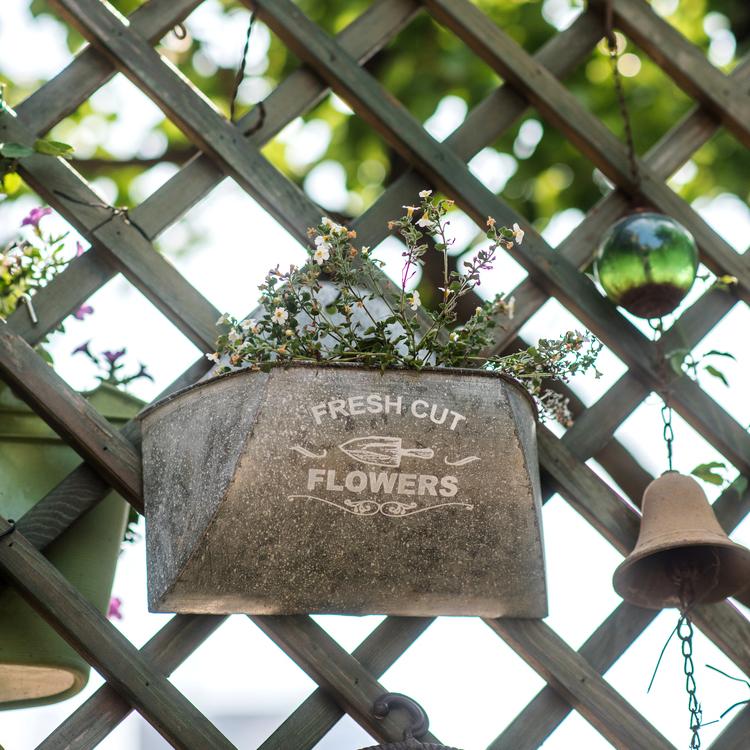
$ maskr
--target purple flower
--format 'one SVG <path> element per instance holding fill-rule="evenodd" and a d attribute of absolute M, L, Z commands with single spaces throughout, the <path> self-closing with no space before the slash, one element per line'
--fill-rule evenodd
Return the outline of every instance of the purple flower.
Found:
<path fill-rule="evenodd" d="M 84 247 L 80 241 L 76 241 L 76 257 L 80 257 L 85 251 Z"/>
<path fill-rule="evenodd" d="M 89 349 L 90 340 L 80 345 L 72 351 L 72 354 L 79 353 L 83 353 L 90 357 L 91 353 Z"/>
<path fill-rule="evenodd" d="M 115 351 L 109 351 L 109 350 L 102 352 L 103 355 L 110 365 L 114 365 L 126 352 L 125 347 L 121 350 Z"/>
<path fill-rule="evenodd" d="M 110 619 L 115 619 L 122 620 L 123 616 L 121 612 L 122 599 L 118 597 L 111 597 L 108 607 L 107 616 Z"/>
<path fill-rule="evenodd" d="M 73 312 L 73 316 L 78 320 L 83 320 L 86 315 L 90 315 L 94 312 L 94 308 L 89 305 L 83 305 Z"/>
<path fill-rule="evenodd" d="M 52 209 L 48 207 L 36 207 L 30 211 L 30 212 L 22 221 L 21 226 L 33 226 L 34 228 L 38 228 L 40 220 L 45 216 L 52 213 Z"/>

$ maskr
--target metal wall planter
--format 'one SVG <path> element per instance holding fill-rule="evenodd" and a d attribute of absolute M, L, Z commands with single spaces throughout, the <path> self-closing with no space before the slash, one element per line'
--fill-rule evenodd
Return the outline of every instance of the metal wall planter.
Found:
<path fill-rule="evenodd" d="M 4 586 L 0 591 L 0 709 L 14 709 L 61 701 L 74 695 L 85 687 L 90 673 L 89 664 L 50 627 L 13 588 Z M 0 385 L 0 512 L 3 516 L 18 519 L 81 462 L 80 457 L 69 447 L 23 402 L 14 397 L 9 388 Z M 75 523 L 45 550 L 45 554 L 67 579 L 101 611 L 106 612 L 128 512 L 127 503 L 118 495 L 112 493 Z M 110 386 L 101 386 L 87 396 L 97 410 L 115 424 L 122 424 L 136 414 L 142 403 Z"/>
<path fill-rule="evenodd" d="M 245 370 L 205 381 L 163 401 L 143 413 L 143 449 L 150 609 L 167 612 L 285 614 L 308 612 L 367 614 L 545 617 L 546 597 L 541 529 L 541 508 L 535 436 L 535 409 L 526 391 L 510 380 L 490 373 L 464 370 L 382 371 L 350 366 L 294 366 L 263 372 Z"/>

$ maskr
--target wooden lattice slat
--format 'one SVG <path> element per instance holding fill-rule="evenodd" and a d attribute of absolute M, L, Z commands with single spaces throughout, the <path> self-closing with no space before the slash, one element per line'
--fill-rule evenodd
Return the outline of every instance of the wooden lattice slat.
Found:
<path fill-rule="evenodd" d="M 657 348 L 605 301 L 579 270 L 591 261 L 603 229 L 628 210 L 631 178 L 625 147 L 567 91 L 561 80 L 585 60 L 603 33 L 602 0 L 592 0 L 590 9 L 531 56 L 466 0 L 378 0 L 335 38 L 328 37 L 288 0 L 245 0 L 307 65 L 289 76 L 266 100 L 266 119 L 256 133 L 244 135 L 259 122 L 255 109 L 233 126 L 154 52 L 152 44 L 199 5 L 200 0 L 150 0 L 125 23 L 97 0 L 54 0 L 64 16 L 93 43 L 62 72 L 18 107 L 16 115 L 0 112 L 0 139 L 29 143 L 72 112 L 119 70 L 151 97 L 196 146 L 196 156 L 126 218 L 111 219 L 111 210 L 80 204 L 99 201 L 84 179 L 62 161 L 36 156 L 21 161 L 24 178 L 91 242 L 93 247 L 36 295 L 37 326 L 20 310 L 0 330 L 0 374 L 86 460 L 21 519 L 16 533 L 0 541 L 0 568 L 58 630 L 105 676 L 107 682 L 39 747 L 93 747 L 135 707 L 175 746 L 215 748 L 232 746 L 165 678 L 224 620 L 220 617 L 176 616 L 139 653 L 65 581 L 38 552 L 114 487 L 141 509 L 139 430 L 134 421 L 117 433 L 37 357 L 31 348 L 95 291 L 121 271 L 190 340 L 204 350 L 212 345 L 217 310 L 154 249 L 152 241 L 229 175 L 299 241 L 321 213 L 311 200 L 264 159 L 258 150 L 292 120 L 310 110 L 333 88 L 411 165 L 353 225 L 364 244 L 376 245 L 386 237 L 385 222 L 427 182 L 451 195 L 480 226 L 488 214 L 505 223 L 524 220 L 473 176 L 465 163 L 511 126 L 532 105 L 617 185 L 555 250 L 532 230 L 514 256 L 530 273 L 515 291 L 519 311 L 496 345 L 499 352 L 518 345 L 518 330 L 553 295 L 595 332 L 630 368 L 596 404 L 579 412 L 577 424 L 560 439 L 542 427 L 538 435 L 546 498 L 556 491 L 624 555 L 634 545 L 638 514 L 583 462 L 595 456 L 636 502 L 648 475 L 612 436 L 649 393 L 667 384 L 677 411 L 744 474 L 750 475 L 750 439 L 743 428 L 688 378 L 667 372 L 661 359 L 671 346 L 694 346 L 740 301 L 750 302 L 750 259 L 740 256 L 664 183 L 722 124 L 746 146 L 750 141 L 750 58 L 727 76 L 712 67 L 698 50 L 640 0 L 613 0 L 615 23 L 699 104 L 639 160 L 643 198 L 685 224 L 698 239 L 702 261 L 715 272 L 739 278 L 736 291 L 710 290 L 684 312 Z M 673 747 L 601 677 L 645 629 L 657 614 L 621 603 L 576 653 L 543 622 L 504 620 L 487 623 L 549 683 L 490 745 L 492 750 L 538 748 L 575 706 L 617 748 Z M 429 625 L 430 619 L 387 618 L 350 656 L 308 617 L 251 618 L 321 686 L 262 744 L 264 750 L 313 747 L 346 711 L 379 739 L 400 739 L 405 717 L 374 721 L 369 710 L 381 675 Z M 439 144 L 362 67 L 423 8 L 459 37 L 507 81 L 472 110 L 463 125 Z M 750 674 L 750 624 L 730 602 L 696 608 L 695 623 L 739 668 Z M 750 494 L 737 480 L 714 504 L 720 521 L 730 532 L 750 511 Z M 723 750 L 745 747 L 750 709 L 745 708 L 713 743 Z M 165 393 L 203 377 L 209 366 L 202 359 L 167 389 Z"/>

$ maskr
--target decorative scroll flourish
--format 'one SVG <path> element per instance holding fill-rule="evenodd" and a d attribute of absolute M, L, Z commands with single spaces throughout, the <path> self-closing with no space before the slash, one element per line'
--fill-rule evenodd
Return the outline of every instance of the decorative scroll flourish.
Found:
<path fill-rule="evenodd" d="M 444 458 L 444 463 L 449 466 L 462 466 L 472 462 L 482 460 L 477 456 L 469 456 L 462 459 L 455 461 L 449 461 L 447 457 Z"/>
<path fill-rule="evenodd" d="M 354 500 L 344 499 L 343 504 L 315 496 L 309 495 L 290 495 L 288 500 L 303 499 L 316 500 L 356 516 L 371 516 L 379 513 L 387 517 L 396 518 L 403 517 L 450 506 L 459 506 L 473 511 L 473 505 L 461 502 L 449 502 L 426 506 L 418 508 L 416 503 L 403 503 L 396 500 L 389 500 L 382 502 L 370 499 Z"/>
<path fill-rule="evenodd" d="M 291 449 L 297 452 L 303 456 L 309 458 L 325 458 L 327 455 L 327 451 L 325 448 L 320 454 L 316 454 L 300 446 L 292 446 Z"/>

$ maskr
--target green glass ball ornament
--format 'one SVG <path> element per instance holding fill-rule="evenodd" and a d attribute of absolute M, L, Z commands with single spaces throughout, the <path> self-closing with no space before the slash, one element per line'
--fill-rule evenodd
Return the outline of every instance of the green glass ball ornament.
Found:
<path fill-rule="evenodd" d="M 643 318 L 659 318 L 673 311 L 687 295 L 695 280 L 698 263 L 698 252 L 692 235 L 678 222 L 663 214 L 641 212 L 623 218 L 612 226 L 601 242 L 595 264 L 596 275 L 608 298 L 634 315 Z"/>

